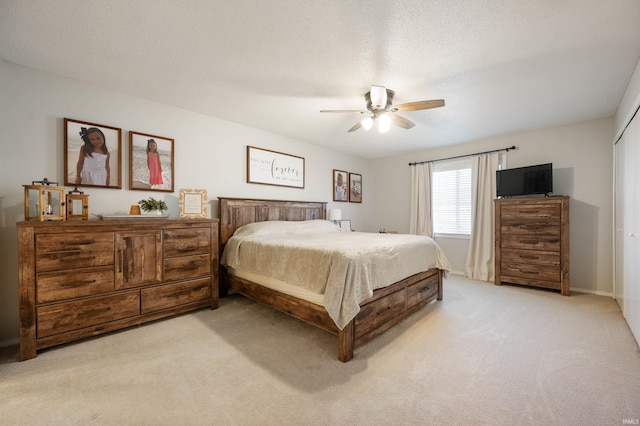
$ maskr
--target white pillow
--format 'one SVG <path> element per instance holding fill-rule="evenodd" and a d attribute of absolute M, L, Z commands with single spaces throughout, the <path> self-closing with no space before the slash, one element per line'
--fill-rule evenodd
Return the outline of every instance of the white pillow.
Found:
<path fill-rule="evenodd" d="M 309 220 L 307 221 L 272 221 L 254 222 L 243 226 L 239 228 L 234 232 L 233 236 L 244 237 L 252 237 L 266 235 L 289 234 L 306 234 L 315 233 L 340 232 L 340 230 L 334 223 L 324 220 Z"/>

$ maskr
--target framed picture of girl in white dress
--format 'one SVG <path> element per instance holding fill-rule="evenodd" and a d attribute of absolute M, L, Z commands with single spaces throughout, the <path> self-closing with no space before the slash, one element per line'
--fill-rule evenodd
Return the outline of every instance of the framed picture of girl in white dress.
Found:
<path fill-rule="evenodd" d="M 348 174 L 346 171 L 337 170 L 333 169 L 333 201 L 338 201 L 349 202 Z"/>
<path fill-rule="evenodd" d="M 122 189 L 121 142 L 122 129 L 109 126 L 64 118 L 64 169 L 66 186 L 81 186 L 115 188 Z"/>
<path fill-rule="evenodd" d="M 163 192 L 174 192 L 174 139 L 155 135 L 130 131 L 129 136 L 129 189 L 134 190 L 156 191 Z"/>

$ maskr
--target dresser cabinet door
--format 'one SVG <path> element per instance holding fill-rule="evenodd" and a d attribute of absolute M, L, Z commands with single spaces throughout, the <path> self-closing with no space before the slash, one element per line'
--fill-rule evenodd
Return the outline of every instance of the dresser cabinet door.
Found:
<path fill-rule="evenodd" d="M 120 289 L 143 286 L 162 282 L 162 243 L 161 230 L 155 231 L 142 231 L 120 232 L 116 233 L 116 288 Z"/>

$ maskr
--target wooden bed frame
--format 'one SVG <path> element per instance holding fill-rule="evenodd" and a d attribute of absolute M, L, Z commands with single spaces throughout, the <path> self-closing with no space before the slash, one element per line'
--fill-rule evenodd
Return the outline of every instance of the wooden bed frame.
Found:
<path fill-rule="evenodd" d="M 338 336 L 339 344 L 338 359 L 343 362 L 351 360 L 355 349 L 388 329 L 435 299 L 442 300 L 442 271 L 435 268 L 416 274 L 391 285 L 374 291 L 373 296 L 360 304 L 361 310 L 355 318 L 340 331 L 323 307 L 289 295 L 272 290 L 244 279 L 227 274 L 226 269 L 221 267 L 220 293 L 223 297 L 229 289 L 241 294 Z M 226 243 L 236 229 L 248 223 L 270 220 L 281 220 L 294 221 L 318 219 L 326 219 L 326 202 L 289 201 L 230 198 L 219 197 L 220 217 L 220 254 Z"/>

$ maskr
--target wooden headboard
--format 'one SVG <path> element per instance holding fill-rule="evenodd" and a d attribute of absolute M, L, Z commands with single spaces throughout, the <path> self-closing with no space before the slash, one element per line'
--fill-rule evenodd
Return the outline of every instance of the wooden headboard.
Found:
<path fill-rule="evenodd" d="M 219 201 L 220 215 L 220 243 L 222 249 L 235 230 L 240 227 L 249 223 L 255 222 L 272 220 L 297 221 L 319 219 L 326 219 L 326 202 L 293 201 L 275 200 L 231 198 L 218 197 Z"/>

